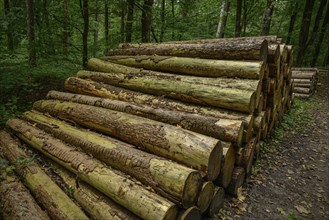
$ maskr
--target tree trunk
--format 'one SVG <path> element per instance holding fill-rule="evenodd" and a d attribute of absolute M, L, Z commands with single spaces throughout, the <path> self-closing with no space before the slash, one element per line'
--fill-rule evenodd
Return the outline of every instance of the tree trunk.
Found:
<path fill-rule="evenodd" d="M 35 40 L 34 21 L 34 0 L 26 0 L 27 14 L 27 28 L 28 40 L 29 62 L 30 66 L 35 67 L 36 65 L 36 49 Z"/>
<path fill-rule="evenodd" d="M 165 25 L 165 5 L 166 1 L 164 0 L 162 0 L 161 9 L 161 24 L 160 35 L 160 39 L 159 37 L 160 42 L 163 42 L 164 37 Z"/>
<path fill-rule="evenodd" d="M 156 194 L 151 192 L 134 181 L 128 178 L 121 173 L 103 165 L 102 163 L 82 152 L 78 151 L 46 133 L 19 119 L 12 119 L 7 122 L 7 126 L 14 130 L 17 136 L 18 136 L 31 146 L 59 164 L 77 175 L 80 179 L 93 186 L 115 201 L 116 202 L 125 207 L 140 217 L 146 219 L 173 219 L 176 215 L 177 211 L 174 204 Z M 84 219 L 80 217 L 73 217 L 69 219 Z"/>
<path fill-rule="evenodd" d="M 183 74 L 207 77 L 219 77 L 257 79 L 262 79 L 263 77 L 266 65 L 262 62 L 244 61 L 218 60 L 202 59 L 182 57 L 150 56 L 145 55 L 143 56 L 111 56 L 100 58 L 103 60 L 123 65 L 151 70 L 159 71 L 170 72 L 178 74 Z M 90 59 L 88 64 L 90 68 L 96 71 L 101 71 L 101 69 L 97 69 L 92 67 L 93 63 L 101 63 L 96 59 Z"/>
<path fill-rule="evenodd" d="M 251 113 L 255 110 L 255 105 L 256 93 L 252 91 L 224 88 L 219 88 L 216 86 L 195 84 L 191 83 L 172 80 L 164 77 L 157 77 L 131 74 L 113 73 L 94 72 L 88 71 L 79 71 L 77 75 L 79 78 L 92 80 L 137 91 L 160 96 L 166 96 L 183 101 L 193 103 L 225 108 L 242 112 Z"/>
<path fill-rule="evenodd" d="M 238 191 L 242 186 L 244 182 L 245 178 L 245 172 L 244 168 L 240 167 L 235 167 L 233 172 L 232 179 L 229 185 L 225 190 L 228 193 L 233 195 L 237 195 Z"/>
<path fill-rule="evenodd" d="M 226 188 L 229 184 L 231 180 L 235 162 L 235 152 L 234 148 L 232 144 L 228 142 L 222 142 L 223 150 L 222 163 L 221 167 L 221 171 L 219 177 L 216 179 L 215 184 L 224 188 Z"/>
<path fill-rule="evenodd" d="M 108 0 L 105 0 L 104 7 L 104 27 L 105 43 L 105 48 L 108 48 L 109 46 L 109 4 Z"/>
<path fill-rule="evenodd" d="M 243 12 L 242 23 L 243 35 L 244 37 L 246 33 L 247 23 L 247 10 L 248 10 L 246 1 L 248 0 L 243 0 Z"/>
<path fill-rule="evenodd" d="M 9 21 L 6 27 L 7 37 L 7 44 L 8 50 L 12 52 L 14 49 L 14 39 L 12 29 L 10 22 Z M 9 0 L 4 0 L 4 13 L 5 19 L 9 20 L 10 8 Z"/>
<path fill-rule="evenodd" d="M 195 206 L 191 207 L 185 210 L 181 210 L 178 214 L 177 218 L 175 219 L 180 220 L 201 220 L 202 218 L 200 210 Z"/>
<path fill-rule="evenodd" d="M 312 57 L 313 57 L 311 62 L 311 66 L 315 66 L 317 63 L 317 62 L 320 52 L 322 44 L 327 28 L 329 21 L 329 4 L 327 4 L 326 14 L 325 15 L 324 19 L 322 23 L 320 34 L 318 39 L 315 44 L 315 47 L 314 52 Z"/>
<path fill-rule="evenodd" d="M 199 208 L 202 213 L 206 211 L 209 206 L 211 202 L 212 196 L 213 198 L 215 188 L 214 184 L 210 181 L 204 183 L 200 192 L 199 197 L 197 201 L 197 207 Z"/>
<path fill-rule="evenodd" d="M 205 213 L 208 216 L 212 217 L 219 212 L 219 211 L 223 206 L 224 202 L 225 192 L 223 188 L 221 187 L 215 187 L 214 194 L 212 197 L 211 203 L 210 204 L 208 208 Z"/>
<path fill-rule="evenodd" d="M 64 16 L 63 23 L 63 51 L 66 57 L 68 55 L 69 47 L 69 34 L 70 36 L 69 27 L 69 21 L 68 4 L 68 0 L 64 0 L 63 3 L 63 18 Z"/>
<path fill-rule="evenodd" d="M 159 44 L 154 46 L 148 47 L 141 44 L 139 48 L 120 49 L 112 50 L 107 53 L 108 56 L 115 55 L 154 55 L 154 54 L 166 56 L 191 57 L 214 59 L 237 60 L 259 60 L 265 62 L 267 61 L 267 56 L 268 48 L 267 41 L 260 39 L 248 39 L 250 40 L 232 41 L 219 41 L 216 43 L 210 43 L 205 45 L 199 44 Z"/>
<path fill-rule="evenodd" d="M 158 155 L 168 158 L 196 169 L 202 171 L 207 174 L 209 180 L 213 180 L 218 176 L 220 169 L 220 161 L 222 153 L 221 143 L 216 139 L 182 129 L 175 126 L 128 114 L 107 109 L 74 103 L 47 100 L 35 102 L 34 109 L 44 112 L 47 112 L 53 116 L 58 116 L 66 120 L 72 120 L 80 124 L 103 132 Z M 66 111 L 72 108 L 76 110 L 68 112 Z"/>
<path fill-rule="evenodd" d="M 126 42 L 131 42 L 132 38 L 132 32 L 133 32 L 132 30 L 134 14 L 135 0 L 128 0 L 128 10 L 126 26 Z"/>
<path fill-rule="evenodd" d="M 181 203 L 185 207 L 189 207 L 195 204 L 202 182 L 201 176 L 199 172 L 156 156 L 152 154 L 149 154 L 137 149 L 133 146 L 124 143 L 111 138 L 108 138 L 86 130 L 76 128 L 53 118 L 44 116 L 35 112 L 26 112 L 24 116 L 28 121 L 34 124 L 39 128 L 49 133 L 65 142 L 81 148 L 87 153 L 116 169 L 121 171 L 133 177 L 152 188 L 161 195 L 177 203 Z M 171 181 L 175 178 L 175 182 Z"/>
<path fill-rule="evenodd" d="M 150 42 L 151 25 L 152 21 L 152 14 L 153 0 L 144 0 L 144 3 L 142 11 L 142 42 Z"/>
<path fill-rule="evenodd" d="M 230 4 L 229 0 L 224 0 L 221 6 L 220 11 L 220 17 L 219 22 L 217 28 L 216 37 L 219 38 L 224 38 L 224 32 L 228 15 L 229 8 Z"/>
<path fill-rule="evenodd" d="M 73 102 L 82 104 L 86 104 L 123 112 L 155 120 L 174 125 L 178 125 L 185 129 L 186 129 L 223 140 L 232 142 L 238 146 L 242 146 L 243 130 L 242 120 L 221 119 L 213 117 L 205 116 L 178 111 L 174 111 L 153 107 L 143 104 L 137 104 L 115 100 L 99 98 L 88 96 L 52 91 L 48 93 L 47 98 Z"/>
<path fill-rule="evenodd" d="M 109 219 L 132 220 L 140 219 L 128 210 L 120 206 L 116 203 L 107 197 L 106 197 L 101 193 L 91 186 L 81 181 L 78 181 L 75 175 L 62 167 L 56 164 L 55 164 L 54 168 L 61 179 L 65 184 L 67 191 L 71 191 L 73 197 L 85 211 L 89 213 L 93 218 L 98 219 Z"/>
<path fill-rule="evenodd" d="M 172 30 L 172 34 L 171 39 L 174 40 L 175 34 L 174 29 L 175 31 L 175 1 L 177 0 L 171 0 L 171 8 L 173 23 Z"/>
<path fill-rule="evenodd" d="M 99 27 L 98 28 L 99 24 L 99 0 L 95 0 L 95 16 L 94 29 L 93 33 L 94 31 L 93 47 L 93 56 L 96 57 L 98 49 L 98 35 L 99 29 L 98 31 Z"/>
<path fill-rule="evenodd" d="M 274 9 L 274 1 L 272 0 L 267 0 L 267 5 L 264 13 L 263 20 L 261 35 L 265 36 L 268 35 L 269 35 L 271 23 L 273 13 Z"/>
<path fill-rule="evenodd" d="M 83 60 L 82 58 L 83 67 L 86 68 L 88 60 L 88 42 L 89 24 L 89 5 L 88 7 L 89 0 L 83 0 L 82 12 L 83 18 L 84 23 L 82 36 L 83 40 Z"/>
<path fill-rule="evenodd" d="M 300 32 L 299 37 L 299 48 L 297 56 L 297 65 L 300 66 L 301 66 L 303 59 L 305 51 L 305 46 L 307 42 L 308 38 L 309 31 L 312 15 L 315 0 L 306 0 L 305 6 L 302 19 Z"/>
<path fill-rule="evenodd" d="M 122 1 L 122 3 L 121 8 L 122 6 L 121 15 L 121 41 L 122 43 L 125 42 L 125 24 L 126 10 L 126 6 L 124 1 Z"/>
<path fill-rule="evenodd" d="M 295 23 L 299 9 L 298 4 L 299 6 L 299 1 L 296 1 L 294 5 L 294 8 L 292 8 L 292 12 L 293 12 L 291 16 L 290 17 L 290 21 L 289 25 L 288 34 L 286 42 L 286 44 L 290 44 L 291 38 L 294 28 Z"/>
<path fill-rule="evenodd" d="M 235 37 L 240 37 L 241 35 L 241 27 L 242 29 L 241 23 L 241 19 L 242 5 L 242 1 L 244 0 L 237 0 L 236 16 L 235 23 Z"/>
<path fill-rule="evenodd" d="M 137 105 L 141 104 L 156 108 L 164 109 L 172 111 L 178 111 L 223 119 L 241 120 L 243 123 L 243 125 L 247 131 L 251 131 L 254 125 L 253 121 L 255 116 L 247 114 L 228 110 L 203 106 L 194 105 L 173 100 L 161 97 L 154 96 L 141 93 L 100 83 L 71 77 L 66 80 L 65 84 L 65 88 L 70 91 L 77 93 L 107 98 L 111 99 L 124 101 L 137 104 Z"/>
<path fill-rule="evenodd" d="M 37 163 L 33 162 L 33 158 L 28 157 L 28 156 L 22 148 L 21 150 L 22 144 L 13 138 L 12 136 L 5 132 L 0 132 L 0 145 L 2 149 L 4 156 L 8 159 L 11 164 L 16 164 L 15 171 L 23 178 L 26 185 L 38 200 L 43 207 L 53 219 L 89 219 L 83 212 L 56 184 L 50 177 L 48 177 Z M 20 125 L 14 123 L 18 120 L 12 119 L 7 122 L 7 125 L 14 130 Z M 27 131 L 26 135 L 31 134 Z"/>

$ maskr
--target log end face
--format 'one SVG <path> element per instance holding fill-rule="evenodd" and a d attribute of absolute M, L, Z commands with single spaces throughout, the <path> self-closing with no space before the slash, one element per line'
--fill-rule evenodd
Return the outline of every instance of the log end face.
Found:
<path fill-rule="evenodd" d="M 164 218 L 163 216 L 163 220 L 169 220 L 176 219 L 178 212 L 176 205 L 172 205 L 171 207 L 167 209 L 167 213 L 166 211 Z"/>
<path fill-rule="evenodd" d="M 214 193 L 215 188 L 214 184 L 210 181 L 204 183 L 198 199 L 197 204 L 198 207 L 202 213 L 206 211 L 210 204 Z"/>
<path fill-rule="evenodd" d="M 199 209 L 197 207 L 193 206 L 194 207 L 191 207 L 184 211 L 179 215 L 177 219 L 180 220 L 201 220 L 201 213 Z"/>
<path fill-rule="evenodd" d="M 209 207 L 208 208 L 205 213 L 206 214 L 211 217 L 219 212 L 219 211 L 223 206 L 224 202 L 225 192 L 223 188 L 221 187 L 216 187 L 215 190 L 215 192 L 212 198 L 212 200 Z"/>
<path fill-rule="evenodd" d="M 182 202 L 184 207 L 189 207 L 195 204 L 198 198 L 202 185 L 202 177 L 200 173 L 201 172 L 195 171 L 193 172 L 191 172 L 186 180 L 186 181 L 183 193 Z"/>
<path fill-rule="evenodd" d="M 217 143 L 210 154 L 210 155 L 208 162 L 207 180 L 211 181 L 215 180 L 218 176 L 220 172 L 221 168 L 221 160 L 223 152 L 221 141 L 218 141 Z"/>

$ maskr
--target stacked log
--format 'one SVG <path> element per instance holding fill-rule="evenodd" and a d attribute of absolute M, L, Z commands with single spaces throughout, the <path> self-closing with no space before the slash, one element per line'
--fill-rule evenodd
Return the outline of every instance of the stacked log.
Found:
<path fill-rule="evenodd" d="M 79 71 L 75 77 L 68 78 L 65 82 L 65 87 L 69 92 L 50 91 L 45 99 L 35 102 L 32 110 L 25 113 L 21 119 L 12 119 L 7 122 L 8 130 L 33 149 L 50 158 L 60 178 L 59 183 L 65 185 L 67 189 L 73 189 L 72 197 L 90 217 L 102 219 L 112 218 L 116 212 L 119 219 L 199 219 L 203 216 L 214 216 L 223 205 L 225 193 L 236 195 L 242 187 L 246 177 L 252 173 L 252 166 L 260 151 L 260 141 L 268 138 L 279 123 L 284 114 L 291 106 L 293 89 L 292 72 L 293 49 L 275 36 L 236 38 L 161 43 L 157 44 L 125 44 L 119 49 L 109 51 L 107 55 L 99 59 L 91 58 L 88 63 L 88 70 Z M 3 141 L 0 148 L 4 148 L 8 141 Z"/>
<path fill-rule="evenodd" d="M 316 68 L 293 68 L 292 71 L 293 88 L 293 92 L 295 97 L 302 98 L 306 99 L 312 96 L 316 90 L 317 85 L 318 81 L 318 74 L 319 70 Z"/>

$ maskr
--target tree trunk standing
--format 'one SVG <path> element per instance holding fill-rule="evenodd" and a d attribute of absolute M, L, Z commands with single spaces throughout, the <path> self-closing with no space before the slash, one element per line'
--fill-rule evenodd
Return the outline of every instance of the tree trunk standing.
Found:
<path fill-rule="evenodd" d="M 125 22 L 126 10 L 126 6 L 124 2 L 123 2 L 121 6 L 122 7 L 121 14 L 121 43 L 124 43 L 125 41 Z"/>
<path fill-rule="evenodd" d="M 152 12 L 153 0 L 144 0 L 144 3 L 142 11 L 142 42 L 150 42 L 151 25 L 152 21 Z"/>
<path fill-rule="evenodd" d="M 8 21 L 7 28 L 7 40 L 8 44 L 7 46 L 9 51 L 13 51 L 14 49 L 14 41 L 13 34 L 11 28 L 11 26 Z M 10 7 L 9 0 L 4 0 L 4 14 L 6 19 L 8 19 L 10 11 Z"/>
<path fill-rule="evenodd" d="M 105 48 L 108 48 L 109 46 L 109 13 L 108 0 L 105 0 L 104 15 L 104 26 L 105 42 Z"/>
<path fill-rule="evenodd" d="M 35 67 L 36 65 L 36 54 L 35 41 L 34 22 L 34 1 L 32 0 L 26 0 L 27 14 L 27 30 L 28 38 L 29 46 L 28 44 L 29 58 L 29 65 Z"/>
<path fill-rule="evenodd" d="M 243 13 L 242 24 L 243 32 L 243 36 L 245 36 L 247 24 L 247 6 L 246 1 L 248 0 L 243 0 Z"/>
<path fill-rule="evenodd" d="M 236 18 L 235 23 L 235 37 L 240 37 L 241 35 L 241 20 L 242 4 L 242 0 L 237 0 Z"/>
<path fill-rule="evenodd" d="M 228 14 L 230 3 L 228 0 L 224 0 L 221 7 L 220 14 L 220 18 L 217 29 L 216 36 L 218 38 L 224 38 L 224 31 L 226 24 Z"/>
<path fill-rule="evenodd" d="M 68 0 L 64 0 L 63 3 L 63 18 L 64 16 L 63 23 L 63 49 L 64 53 L 67 57 L 68 53 L 69 45 L 69 21 L 68 4 Z"/>
<path fill-rule="evenodd" d="M 171 9 L 173 22 L 172 29 L 172 37 L 171 35 L 172 40 L 174 40 L 175 32 L 174 33 L 175 25 L 175 0 L 172 0 L 171 3 Z"/>
<path fill-rule="evenodd" d="M 299 66 L 302 64 L 303 58 L 305 51 L 305 46 L 307 42 L 309 31 L 312 15 L 313 8 L 314 6 L 315 0 L 307 0 L 305 6 L 303 14 L 303 17 L 301 22 L 301 26 L 299 38 L 299 48 L 297 56 L 297 65 Z"/>
<path fill-rule="evenodd" d="M 89 23 L 89 10 L 88 6 L 89 0 L 83 0 L 83 6 L 82 11 L 84 23 L 83 32 L 83 61 L 83 67 L 85 68 L 87 67 L 88 57 L 88 41 Z"/>
<path fill-rule="evenodd" d="M 271 22 L 272 17 L 274 9 L 274 4 L 273 0 L 267 0 L 267 6 L 265 10 L 263 18 L 263 22 L 261 34 L 262 35 L 264 36 L 269 35 Z"/>
<path fill-rule="evenodd" d="M 95 0 L 95 13 L 94 34 L 93 51 L 93 55 L 95 58 L 97 53 L 98 47 L 98 30 L 99 32 L 98 28 L 99 24 L 98 26 L 99 18 L 99 0 Z"/>
<path fill-rule="evenodd" d="M 317 64 L 317 60 L 319 56 L 321 48 L 322 43 L 324 38 L 327 26 L 329 22 L 329 3 L 327 6 L 325 17 L 323 22 L 322 25 L 320 33 L 319 38 L 316 43 L 315 48 L 315 50 L 313 54 L 313 58 L 311 62 L 311 66 L 315 66 Z"/>
<path fill-rule="evenodd" d="M 48 34 L 52 32 L 51 31 L 49 17 L 49 12 L 48 10 L 50 1 L 48 0 L 43 0 L 42 17 L 42 19 L 45 25 L 47 33 L 48 33 L 45 37 L 45 41 L 44 41 L 46 44 L 46 51 L 51 54 L 55 54 L 54 44 L 50 43 L 49 45 L 49 42 L 53 42 L 53 36 L 50 34 Z"/>
<path fill-rule="evenodd" d="M 134 15 L 134 10 L 135 0 L 128 0 L 128 10 L 126 26 L 126 41 L 127 43 L 131 42 L 132 32 L 133 19 Z"/>
<path fill-rule="evenodd" d="M 299 1 L 296 1 L 295 5 L 294 3 L 293 13 L 290 17 L 290 21 L 289 25 L 288 34 L 286 42 L 286 44 L 289 44 L 291 40 L 291 37 L 294 27 L 297 15 L 299 10 L 297 9 L 299 8 L 298 5 Z"/>
<path fill-rule="evenodd" d="M 161 9 L 161 25 L 160 36 L 159 41 L 162 42 L 163 42 L 164 33 L 165 25 L 165 0 L 162 0 Z"/>

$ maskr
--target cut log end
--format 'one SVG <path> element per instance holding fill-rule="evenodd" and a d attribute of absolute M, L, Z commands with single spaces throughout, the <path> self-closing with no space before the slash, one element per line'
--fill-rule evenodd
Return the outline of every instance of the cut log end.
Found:
<path fill-rule="evenodd" d="M 245 179 L 245 169 L 241 167 L 235 167 L 234 171 L 233 172 L 232 179 L 228 187 L 225 189 L 227 193 L 234 195 L 237 195 L 239 188 L 242 187 L 243 184 Z"/>
<path fill-rule="evenodd" d="M 221 187 L 216 187 L 215 190 L 214 194 L 212 198 L 212 200 L 208 208 L 205 213 L 207 215 L 211 217 L 219 212 L 219 211 L 223 206 L 224 202 L 225 192 L 223 188 Z"/>
<path fill-rule="evenodd" d="M 191 207 L 185 210 L 182 210 L 178 215 L 177 220 L 201 220 L 201 213 L 199 209 L 197 207 L 193 206 L 194 207 Z"/>
<path fill-rule="evenodd" d="M 194 204 L 198 198 L 196 195 L 198 195 L 202 186 L 202 181 L 200 177 L 200 172 L 196 171 L 190 173 L 186 181 L 183 193 L 183 197 L 182 200 L 184 206 L 190 206 Z M 195 184 L 196 183 L 198 184 Z"/>
<path fill-rule="evenodd" d="M 211 202 L 211 200 L 213 196 L 215 187 L 213 183 L 210 181 L 208 181 L 203 184 L 197 203 L 197 207 L 199 208 L 202 213 L 206 211 L 209 206 Z"/>
<path fill-rule="evenodd" d="M 218 176 L 220 172 L 221 168 L 221 160 L 223 152 L 222 144 L 221 141 L 218 141 L 218 142 L 210 154 L 209 160 L 208 163 L 207 179 L 210 181 L 215 180 Z"/>
<path fill-rule="evenodd" d="M 235 162 L 235 152 L 234 148 L 231 143 L 227 143 L 223 144 L 223 149 L 222 166 L 220 174 L 218 178 L 215 182 L 217 184 L 225 188 L 228 186 L 231 180 Z"/>

